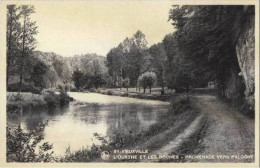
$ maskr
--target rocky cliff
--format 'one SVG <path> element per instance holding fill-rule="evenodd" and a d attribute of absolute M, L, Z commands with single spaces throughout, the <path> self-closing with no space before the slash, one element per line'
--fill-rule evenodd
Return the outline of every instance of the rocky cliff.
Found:
<path fill-rule="evenodd" d="M 243 80 L 245 85 L 245 92 L 244 92 L 247 102 L 252 105 L 254 104 L 255 81 L 255 30 L 254 32 L 255 26 L 255 20 L 254 13 L 251 8 L 245 7 L 244 10 L 244 16 L 243 23 L 241 23 L 241 27 L 240 31 L 238 35 L 238 39 L 236 45 L 236 52 L 237 58 L 239 65 L 241 71 L 239 75 L 243 76 Z"/>
<path fill-rule="evenodd" d="M 255 23 L 254 6 L 244 6 L 241 11 L 238 12 L 232 28 L 232 48 L 230 48 L 230 61 L 229 59 L 230 64 L 226 70 L 226 74 L 223 74 L 223 78 L 224 90 L 222 91 L 222 95 L 229 99 L 238 100 L 238 104 L 243 106 L 243 110 L 249 110 L 250 113 L 254 111 L 255 98 L 254 100 L 255 86 Z"/>
<path fill-rule="evenodd" d="M 245 90 L 245 95 L 248 102 L 248 103 L 253 104 L 254 100 L 255 84 L 255 35 L 254 31 L 255 27 L 254 20 L 254 16 L 249 14 L 245 23 L 244 24 L 238 39 L 236 46 L 236 50 L 238 62 L 241 70 L 241 74 L 244 80 L 246 89 Z"/>

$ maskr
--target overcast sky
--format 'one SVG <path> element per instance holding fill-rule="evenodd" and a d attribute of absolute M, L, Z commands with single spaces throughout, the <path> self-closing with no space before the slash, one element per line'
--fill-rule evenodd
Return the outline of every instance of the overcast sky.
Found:
<path fill-rule="evenodd" d="M 37 36 L 38 45 L 36 49 L 45 52 L 54 52 L 62 55 L 63 56 L 70 56 L 88 53 L 96 53 L 105 56 L 111 48 L 116 46 L 127 37 L 131 37 L 138 29 L 144 33 L 148 42 L 148 46 L 160 42 L 166 34 L 173 32 L 174 28 L 168 20 L 168 14 L 172 4 L 170 1 L 119 1 L 105 1 L 65 2 L 50 2 L 38 3 L 34 4 L 36 11 L 36 13 L 32 15 L 32 20 L 37 21 L 38 29 L 39 32 Z"/>

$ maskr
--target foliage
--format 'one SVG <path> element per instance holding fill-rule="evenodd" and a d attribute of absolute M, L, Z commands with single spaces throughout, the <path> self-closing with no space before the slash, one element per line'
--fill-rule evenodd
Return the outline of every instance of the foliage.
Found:
<path fill-rule="evenodd" d="M 244 6 L 228 6 L 224 5 L 212 6 L 180 6 L 174 5 L 170 11 L 169 20 L 173 21 L 173 26 L 179 30 L 174 35 L 174 37 L 177 45 L 175 45 L 178 51 L 175 55 L 178 59 L 182 56 L 181 64 L 185 64 L 189 67 L 185 73 L 189 75 L 195 85 L 205 85 L 206 82 L 214 80 L 218 80 L 222 83 L 229 74 L 227 73 L 232 67 L 238 68 L 238 64 L 236 56 L 235 47 L 237 41 L 237 37 L 239 29 L 232 29 L 236 26 L 239 27 L 238 21 L 243 14 Z"/>
<path fill-rule="evenodd" d="M 102 86 L 103 84 L 104 86 L 106 82 L 100 74 L 92 76 L 93 85 L 94 85 L 96 89 Z"/>
<path fill-rule="evenodd" d="M 20 84 L 19 91 L 21 93 L 24 80 L 30 78 L 30 74 L 32 70 L 32 64 L 34 64 L 35 59 L 32 59 L 32 53 L 36 46 L 36 42 L 35 35 L 38 33 L 36 23 L 37 22 L 31 21 L 30 16 L 35 12 L 34 6 L 28 5 L 22 5 L 18 6 L 14 5 L 7 5 L 7 29 L 6 33 L 7 39 L 7 77 L 6 81 L 8 86 L 8 80 L 11 75 L 19 75 L 20 79 Z"/>
<path fill-rule="evenodd" d="M 183 95 L 179 96 L 175 96 L 172 98 L 171 105 L 171 109 L 174 113 L 175 114 L 177 115 L 182 113 L 190 109 L 192 109 L 193 105 L 192 107 L 192 102 L 189 96 L 187 95 Z"/>
<path fill-rule="evenodd" d="M 22 88 L 21 92 L 29 92 L 37 94 L 40 94 L 41 92 L 40 90 L 30 85 L 23 83 L 22 86 Z M 7 91 L 12 92 L 19 92 L 20 86 L 20 84 L 19 83 L 15 83 L 13 84 L 9 84 L 7 88 Z"/>
<path fill-rule="evenodd" d="M 44 100 L 48 103 L 46 104 L 50 107 L 55 107 L 60 105 L 60 99 L 59 95 L 58 95 L 53 92 L 49 92 L 48 94 L 44 95 Z"/>
<path fill-rule="evenodd" d="M 62 89 L 59 95 L 54 92 L 50 91 L 49 91 L 44 95 L 44 99 L 47 103 L 49 107 L 53 107 L 62 106 L 69 104 L 69 103 L 71 100 L 71 99 L 65 91 L 65 90 Z"/>
<path fill-rule="evenodd" d="M 151 57 L 150 58 L 150 62 L 152 66 L 153 70 L 156 74 L 158 78 L 158 83 L 161 85 L 162 89 L 162 94 L 164 94 L 164 89 L 166 74 L 166 68 L 167 60 L 165 48 L 163 43 L 159 43 L 154 45 L 149 48 L 149 53 Z"/>
<path fill-rule="evenodd" d="M 84 75 L 82 72 L 78 71 L 74 71 L 72 79 L 74 82 L 76 88 L 78 89 L 83 86 L 83 84 L 84 80 L 83 82 L 84 78 L 83 79 Z"/>
<path fill-rule="evenodd" d="M 69 104 L 69 103 L 71 100 L 71 99 L 66 92 L 62 91 L 61 93 L 60 91 L 59 100 L 60 98 L 59 102 L 60 100 L 60 105 L 63 106 Z"/>
<path fill-rule="evenodd" d="M 127 88 L 127 90 L 128 92 L 128 88 L 130 84 L 130 80 L 127 76 L 124 80 L 123 78 L 122 85 L 123 87 Z"/>
<path fill-rule="evenodd" d="M 38 61 L 34 67 L 33 66 L 33 71 L 31 75 L 31 78 L 34 83 L 34 86 L 39 87 L 40 87 L 41 90 L 46 87 L 46 82 L 43 77 L 43 75 L 45 75 L 48 70 L 48 67 L 43 62 L 39 61 L 39 63 Z"/>
<path fill-rule="evenodd" d="M 107 78 L 98 73 L 95 75 L 91 75 L 88 73 L 84 73 L 80 71 L 74 71 L 72 80 L 74 81 L 75 86 L 78 90 L 83 89 L 89 89 L 93 87 L 97 88 L 96 89 L 104 85 L 108 82 L 110 78 L 108 76 Z"/>
<path fill-rule="evenodd" d="M 173 86 L 174 87 L 176 92 L 179 93 L 183 92 L 184 91 L 189 91 L 189 87 L 192 85 L 192 81 L 190 76 L 189 74 L 182 71 L 178 71 L 180 72 L 176 72 L 175 76 L 172 78 Z"/>
<path fill-rule="evenodd" d="M 157 77 L 155 73 L 153 72 L 147 72 L 145 73 L 140 76 L 139 75 L 138 81 L 139 85 L 140 85 L 144 88 L 144 92 L 145 94 L 145 90 L 148 86 L 150 90 L 150 94 L 151 93 L 151 89 L 152 85 L 154 85 L 157 80 Z"/>
<path fill-rule="evenodd" d="M 19 20 L 21 17 L 21 9 L 20 5 L 18 8 L 16 5 L 8 5 L 7 8 L 7 27 L 6 31 L 7 47 L 7 77 L 6 81 L 8 86 L 8 77 L 13 74 L 19 72 L 18 68 L 20 67 L 15 63 L 18 61 L 17 53 L 18 55 L 20 52 L 19 50 L 17 41 L 20 35 L 21 28 L 21 24 Z"/>
<path fill-rule="evenodd" d="M 106 94 L 109 95 L 113 95 L 113 91 L 109 90 L 108 90 Z"/>
<path fill-rule="evenodd" d="M 145 36 L 139 29 L 131 38 L 127 38 L 115 48 L 111 49 L 107 55 L 107 60 L 106 64 L 108 68 L 109 74 L 113 79 L 114 86 L 120 86 L 120 88 L 123 84 L 123 79 L 127 77 L 130 79 L 130 86 L 136 86 L 138 77 L 144 72 L 148 70 L 149 66 L 149 57 L 147 43 Z"/>
<path fill-rule="evenodd" d="M 37 130 L 27 133 L 23 130 L 22 130 L 20 126 L 16 129 L 12 130 L 9 128 L 7 128 L 7 152 L 6 154 L 8 163 L 9 162 L 51 162 L 55 161 L 53 156 L 53 152 L 48 152 L 52 149 L 52 145 L 46 142 L 41 145 L 40 144 L 40 143 L 43 139 L 44 138 L 40 135 L 45 126 L 44 124 L 40 126 L 35 129 Z M 36 151 L 37 147 L 38 145 L 39 147 L 38 151 Z"/>

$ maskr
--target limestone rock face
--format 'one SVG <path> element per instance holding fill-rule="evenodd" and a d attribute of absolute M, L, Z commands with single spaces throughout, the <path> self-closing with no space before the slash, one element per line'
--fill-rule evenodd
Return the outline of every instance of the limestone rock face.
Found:
<path fill-rule="evenodd" d="M 245 94 L 247 102 L 252 105 L 254 104 L 255 81 L 255 31 L 254 33 L 255 26 L 254 21 L 254 17 L 250 17 L 244 24 L 239 35 L 238 40 L 236 46 L 236 51 L 239 65 L 241 70 L 241 74 L 244 80 L 246 88 L 245 90 Z"/>

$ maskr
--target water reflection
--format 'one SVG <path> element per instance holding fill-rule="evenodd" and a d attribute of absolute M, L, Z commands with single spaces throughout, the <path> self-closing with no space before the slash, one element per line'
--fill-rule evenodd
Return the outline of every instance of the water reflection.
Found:
<path fill-rule="evenodd" d="M 33 111 L 28 110 L 21 115 L 16 117 L 8 116 L 8 127 L 14 127 L 21 123 L 22 128 L 26 130 L 34 130 L 39 124 L 48 120 L 48 125 L 42 133 L 44 137 L 44 141 L 52 143 L 54 147 L 55 154 L 59 155 L 63 155 L 69 146 L 72 151 L 81 149 L 84 146 L 90 146 L 94 143 L 100 143 L 94 139 L 93 134 L 96 133 L 110 137 L 115 133 L 120 132 L 124 134 L 135 133 L 148 129 L 152 125 L 165 119 L 168 107 L 168 103 L 165 102 L 136 99 L 111 96 L 89 93 L 70 93 L 71 96 L 78 101 L 73 102 L 67 107 L 49 110 Z"/>

